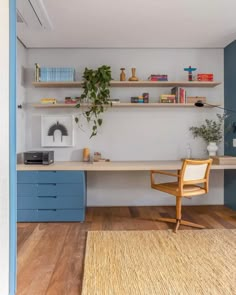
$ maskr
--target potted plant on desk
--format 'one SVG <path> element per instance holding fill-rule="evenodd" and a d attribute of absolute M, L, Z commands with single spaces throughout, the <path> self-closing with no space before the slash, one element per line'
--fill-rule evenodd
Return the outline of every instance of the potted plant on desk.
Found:
<path fill-rule="evenodd" d="M 110 104 L 109 100 L 110 94 L 110 89 L 109 89 L 111 78 L 111 70 L 110 66 L 104 65 L 94 70 L 92 69 L 85 68 L 83 75 L 83 92 L 81 96 L 81 101 L 76 105 L 77 109 L 81 107 L 81 102 L 88 103 L 88 109 L 82 113 L 85 117 L 88 123 L 92 121 L 92 132 L 90 138 L 97 135 L 98 127 L 102 125 L 103 120 L 101 116 L 104 111 L 106 110 L 106 106 Z M 77 124 L 79 121 L 79 117 L 74 118 Z"/>
<path fill-rule="evenodd" d="M 208 145 L 207 144 L 207 148 L 209 155 L 210 156 L 216 156 L 216 153 L 218 149 L 217 143 L 218 145 L 221 141 L 223 137 L 223 129 L 224 119 L 228 116 L 225 114 L 216 114 L 217 118 L 217 120 L 213 120 L 205 119 L 205 123 L 201 125 L 198 127 L 190 127 L 189 129 L 192 133 L 194 137 L 201 137 L 205 140 Z"/>

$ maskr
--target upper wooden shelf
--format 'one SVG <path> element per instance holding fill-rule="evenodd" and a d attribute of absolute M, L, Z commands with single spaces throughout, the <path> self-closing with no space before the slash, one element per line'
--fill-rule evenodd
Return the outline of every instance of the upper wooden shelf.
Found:
<path fill-rule="evenodd" d="M 111 87 L 174 87 L 178 86 L 183 87 L 216 87 L 216 86 L 221 84 L 220 82 L 194 81 L 172 81 L 174 82 L 168 81 L 114 81 L 114 80 L 110 82 Z M 73 88 L 82 87 L 82 81 L 76 81 L 72 82 L 32 82 L 33 86 L 37 87 L 52 88 Z"/>
<path fill-rule="evenodd" d="M 188 103 L 184 104 L 180 103 L 124 103 L 120 102 L 122 103 L 114 103 L 113 102 L 112 107 L 137 107 L 141 108 L 152 107 L 195 107 L 195 105 L 193 104 Z M 67 104 L 61 103 L 57 103 L 55 104 L 33 104 L 32 106 L 36 108 L 76 108 L 75 105 L 76 104 Z M 216 107 L 220 105 L 216 104 L 215 105 L 207 106 L 204 107 Z M 86 107 L 89 105 L 87 104 L 81 104 L 81 107 Z M 110 107 L 109 104 L 108 107 Z"/>

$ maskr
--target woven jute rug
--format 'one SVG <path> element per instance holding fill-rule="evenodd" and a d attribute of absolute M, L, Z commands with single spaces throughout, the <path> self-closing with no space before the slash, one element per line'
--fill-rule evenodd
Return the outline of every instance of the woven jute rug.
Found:
<path fill-rule="evenodd" d="M 197 295 L 201 294 L 212 295 L 220 294 L 229 295 L 236 295 L 236 230 L 230 230 L 226 229 L 216 230 L 182 230 L 175 234 L 171 231 L 105 231 L 89 232 L 87 238 L 82 295 L 160 295 L 164 294 L 173 295 Z"/>

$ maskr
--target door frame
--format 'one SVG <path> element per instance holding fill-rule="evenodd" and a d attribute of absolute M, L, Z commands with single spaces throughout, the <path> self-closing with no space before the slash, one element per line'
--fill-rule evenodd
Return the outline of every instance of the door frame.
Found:
<path fill-rule="evenodd" d="M 10 194 L 9 203 L 9 211 L 10 221 L 9 225 L 10 229 L 9 238 L 10 236 L 9 247 L 9 294 L 14 295 L 16 292 L 17 270 L 16 268 L 17 262 L 17 211 L 16 184 L 17 180 L 16 163 L 16 0 L 9 0 L 9 63 L 9 196 Z"/>

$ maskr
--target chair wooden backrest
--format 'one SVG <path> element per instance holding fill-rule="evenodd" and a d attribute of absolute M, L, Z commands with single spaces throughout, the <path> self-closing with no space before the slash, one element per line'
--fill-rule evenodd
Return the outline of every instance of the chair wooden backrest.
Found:
<path fill-rule="evenodd" d="M 205 189 L 206 193 L 209 191 L 209 178 L 210 168 L 212 163 L 212 159 L 200 160 L 195 160 L 185 159 L 183 163 L 182 167 L 179 174 L 179 190 L 183 190 L 184 185 L 188 185 L 193 184 L 191 185 L 198 184 L 202 184 L 204 189 Z"/>

